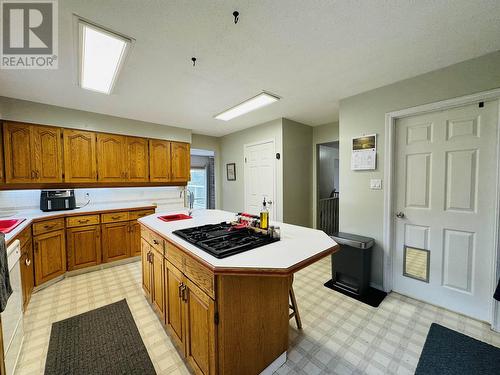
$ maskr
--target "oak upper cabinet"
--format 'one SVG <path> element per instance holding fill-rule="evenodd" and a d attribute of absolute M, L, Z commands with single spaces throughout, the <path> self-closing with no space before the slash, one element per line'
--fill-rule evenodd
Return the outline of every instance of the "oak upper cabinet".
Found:
<path fill-rule="evenodd" d="M 103 263 L 124 259 L 130 256 L 130 226 L 128 221 L 102 224 L 102 257 Z"/>
<path fill-rule="evenodd" d="M 190 144 L 186 143 L 175 142 L 171 142 L 171 182 L 186 182 L 190 180 Z"/>
<path fill-rule="evenodd" d="M 4 129 L 5 167 L 7 183 L 59 183 L 63 181 L 62 162 L 62 152 L 61 129 L 56 127 L 42 126 L 10 122 L 5 122 Z"/>
<path fill-rule="evenodd" d="M 147 139 L 135 137 L 126 137 L 127 157 L 126 162 L 127 162 L 125 174 L 127 180 L 131 182 L 149 182 L 149 143 Z"/>
<path fill-rule="evenodd" d="M 98 180 L 100 182 L 121 182 L 126 180 L 127 154 L 127 137 L 119 135 L 98 133 L 97 136 L 97 158 Z"/>
<path fill-rule="evenodd" d="M 101 230 L 100 225 L 92 225 L 90 226 L 86 226 L 69 228 L 66 230 L 68 262 L 68 270 L 70 271 L 97 265 L 101 263 Z"/>
<path fill-rule="evenodd" d="M 149 140 L 149 157 L 150 179 L 151 182 L 169 182 L 171 174 L 171 163 L 170 142 L 161 140 Z"/>
<path fill-rule="evenodd" d="M 63 229 L 58 230 L 33 236 L 35 267 L 35 285 L 38 286 L 56 277 L 63 275 L 66 271 L 65 233 Z"/>
<path fill-rule="evenodd" d="M 61 128 L 41 126 L 32 126 L 32 148 L 34 159 L 32 162 L 34 169 L 35 181 L 42 183 L 59 183 L 63 181 L 62 162 L 62 133 Z"/>
<path fill-rule="evenodd" d="M 184 276 L 185 289 L 183 298 L 184 302 L 185 340 L 185 354 L 188 361 L 197 374 L 215 374 L 215 340 L 214 301 L 198 287 Z"/>
<path fill-rule="evenodd" d="M 5 162 L 5 179 L 6 183 L 32 183 L 35 176 L 34 171 L 34 167 L 32 163 L 33 158 L 31 137 L 32 129 L 31 125 L 22 123 L 10 122 L 4 122 L 3 129 L 3 134 Z"/>
<path fill-rule="evenodd" d="M 30 300 L 35 283 L 34 276 L 33 248 L 31 237 L 21 248 L 21 254 L 20 263 L 22 284 L 23 300 L 23 309 L 25 310 Z"/>
<path fill-rule="evenodd" d="M 141 255 L 142 263 L 141 261 L 142 267 L 142 282 L 143 290 L 148 300 L 151 300 L 151 294 L 152 274 L 151 270 L 152 266 L 151 261 L 151 256 L 152 250 L 150 245 L 145 239 L 141 238 Z"/>
<path fill-rule="evenodd" d="M 97 181 L 96 141 L 96 134 L 92 132 L 87 131 L 64 129 L 63 131 L 64 147 L 64 165 L 65 181 L 73 183 L 91 183 Z"/>
<path fill-rule="evenodd" d="M 165 283 L 166 289 L 165 293 L 167 302 L 165 310 L 165 323 L 175 343 L 185 355 L 184 344 L 184 333 L 185 331 L 183 313 L 183 302 L 182 298 L 184 291 L 183 274 L 174 266 L 169 262 L 165 260 Z"/>

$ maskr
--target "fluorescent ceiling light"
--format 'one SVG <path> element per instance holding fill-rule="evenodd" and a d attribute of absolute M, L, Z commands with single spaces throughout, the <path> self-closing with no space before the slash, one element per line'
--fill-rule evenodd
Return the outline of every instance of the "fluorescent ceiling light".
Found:
<path fill-rule="evenodd" d="M 111 93 L 113 87 L 131 42 L 131 40 L 120 35 L 116 34 L 80 20 L 79 23 L 79 55 L 80 59 L 79 64 L 79 81 L 82 88 L 107 94 Z"/>
<path fill-rule="evenodd" d="M 215 118 L 220 120 L 227 121 L 262 107 L 266 106 L 279 100 L 280 98 L 274 95 L 264 92 L 263 92 L 258 95 L 247 100 L 215 116 Z"/>

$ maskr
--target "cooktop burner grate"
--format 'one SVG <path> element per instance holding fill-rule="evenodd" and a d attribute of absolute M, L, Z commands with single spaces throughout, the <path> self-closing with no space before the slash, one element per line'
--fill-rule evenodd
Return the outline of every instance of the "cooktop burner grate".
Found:
<path fill-rule="evenodd" d="M 187 241 L 217 258 L 223 258 L 243 252 L 278 241 L 279 239 L 271 237 L 263 233 L 260 233 L 248 228 L 237 228 L 228 223 L 222 223 L 218 224 L 212 224 L 196 227 L 183 229 L 172 232 L 181 237 Z"/>

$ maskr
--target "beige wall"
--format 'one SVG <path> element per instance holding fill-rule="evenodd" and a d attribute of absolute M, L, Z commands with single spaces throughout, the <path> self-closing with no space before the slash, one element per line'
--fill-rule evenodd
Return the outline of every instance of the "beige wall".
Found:
<path fill-rule="evenodd" d="M 312 156 L 310 152 L 310 147 L 312 140 L 313 128 L 307 125 L 301 124 L 287 119 L 283 119 L 283 153 L 282 157 L 283 171 L 283 221 L 287 223 L 310 227 L 312 223 L 311 216 L 311 212 L 312 198 L 310 181 L 312 177 Z"/>
<path fill-rule="evenodd" d="M 227 135 L 220 138 L 221 162 L 221 181 L 222 209 L 233 212 L 240 212 L 244 210 L 244 145 L 262 141 L 271 140 L 275 140 L 275 152 L 282 153 L 282 118 L 275 120 Z M 277 182 L 276 186 L 277 194 L 275 198 L 276 219 L 281 221 L 283 216 L 283 189 L 282 185 L 283 177 L 282 160 L 276 160 L 276 166 Z M 226 168 L 227 163 L 236 163 L 236 181 L 227 181 Z"/>
<path fill-rule="evenodd" d="M 220 189 L 221 191 L 221 165 L 220 138 L 216 137 L 209 136 L 197 134 L 192 134 L 191 148 L 196 149 L 206 150 L 213 151 L 215 156 L 215 192 L 216 208 L 218 209 L 222 207 L 221 204 L 222 199 Z"/>
<path fill-rule="evenodd" d="M 312 195 L 311 211 L 312 224 L 313 228 L 317 228 L 317 215 L 318 197 L 317 174 L 317 158 L 318 160 L 317 145 L 319 144 L 338 141 L 339 137 L 339 123 L 337 122 L 330 123 L 314 127 L 312 137 L 312 185 L 311 189 Z"/>
<path fill-rule="evenodd" d="M 70 128 L 86 129 L 90 130 L 155 138 L 187 142 L 191 142 L 191 130 L 158 124 L 127 119 L 94 113 L 38 103 L 4 97 L 0 97 L 0 119 L 59 126 Z"/>
<path fill-rule="evenodd" d="M 402 109 L 488 90 L 500 87 L 500 51 L 471 60 L 374 90 L 341 100 L 340 109 L 340 231 L 375 237 L 376 243 L 372 264 L 372 282 L 380 287 L 383 282 L 383 250 L 381 246 L 383 238 L 383 191 L 373 191 L 368 188 L 370 178 L 383 178 L 384 171 L 385 123 L 385 113 Z M 350 142 L 352 137 L 372 133 L 377 133 L 377 167 L 376 171 L 356 172 L 350 170 Z"/>

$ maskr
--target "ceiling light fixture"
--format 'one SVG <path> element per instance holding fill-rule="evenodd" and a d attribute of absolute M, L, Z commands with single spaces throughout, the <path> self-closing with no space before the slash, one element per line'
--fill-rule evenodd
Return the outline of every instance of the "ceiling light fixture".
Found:
<path fill-rule="evenodd" d="M 113 32 L 84 21 L 78 19 L 79 41 L 79 84 L 84 89 L 110 94 L 112 90 L 129 49 L 132 42 L 132 39 Z"/>
<path fill-rule="evenodd" d="M 219 120 L 228 121 L 232 119 L 268 105 L 280 100 L 280 97 L 266 92 L 263 92 L 237 105 L 214 116 L 214 118 Z"/>

